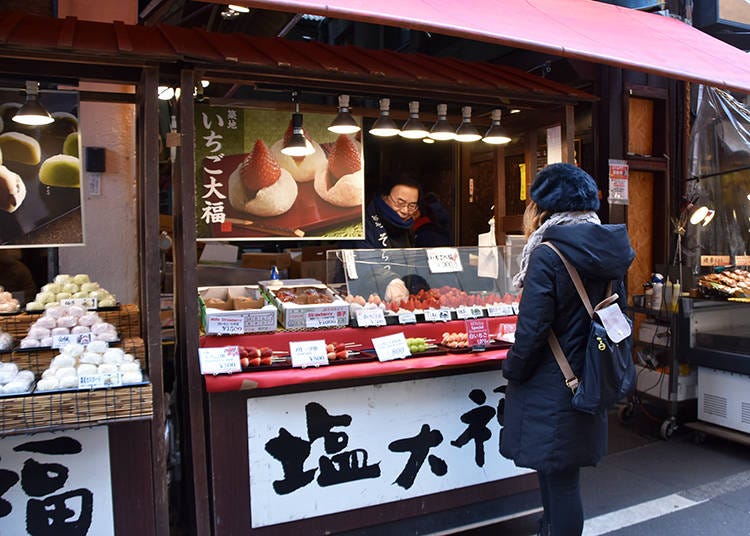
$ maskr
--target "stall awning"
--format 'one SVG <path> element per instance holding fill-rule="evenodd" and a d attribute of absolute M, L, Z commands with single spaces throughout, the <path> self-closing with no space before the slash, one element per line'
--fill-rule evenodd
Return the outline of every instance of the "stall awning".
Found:
<path fill-rule="evenodd" d="M 301 0 L 236 0 L 237 4 L 281 11 L 290 11 L 433 32 L 632 69 L 678 79 L 746 92 L 750 92 L 750 55 L 673 18 L 588 0 L 474 0 L 467 2 L 452 0 Z M 203 0 L 216 3 L 227 3 L 222 0 Z"/>

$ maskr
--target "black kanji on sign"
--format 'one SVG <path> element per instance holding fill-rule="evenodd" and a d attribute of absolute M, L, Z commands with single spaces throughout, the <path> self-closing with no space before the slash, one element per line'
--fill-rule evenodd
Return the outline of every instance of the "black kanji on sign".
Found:
<path fill-rule="evenodd" d="M 481 468 L 485 463 L 484 443 L 491 438 L 493 432 L 486 426 L 496 414 L 495 409 L 487 405 L 483 405 L 486 401 L 486 395 L 481 389 L 475 389 L 470 392 L 469 397 L 473 402 L 479 406 L 465 413 L 461 417 L 461 421 L 468 425 L 464 432 L 457 438 L 451 442 L 451 445 L 461 448 L 473 439 L 475 446 L 475 462 Z"/>
<path fill-rule="evenodd" d="M 0 518 L 8 516 L 12 511 L 12 504 L 1 497 L 20 480 L 18 474 L 12 471 L 4 469 L 0 469 Z"/>
<path fill-rule="evenodd" d="M 431 430 L 429 424 L 423 424 L 418 435 L 393 441 L 387 446 L 391 452 L 411 452 L 404 468 L 397 478 L 395 483 L 408 490 L 412 485 L 426 458 L 434 475 L 441 476 L 447 474 L 447 465 L 444 460 L 432 454 L 428 454 L 430 449 L 439 445 L 443 440 L 442 433 L 438 430 Z"/>
<path fill-rule="evenodd" d="M 278 436 L 268 441 L 265 445 L 265 449 L 273 457 L 281 462 L 284 478 L 273 482 L 273 488 L 280 495 L 288 494 L 309 484 L 314 478 L 316 469 L 304 470 L 304 463 L 310 454 L 311 443 L 291 434 L 284 428 L 280 428 Z"/>
<path fill-rule="evenodd" d="M 91 525 L 93 509 L 93 493 L 85 487 L 67 492 L 49 496 L 44 500 L 30 499 L 27 504 L 27 532 L 32 536 L 85 536 L 88 532 Z"/>
<path fill-rule="evenodd" d="M 311 443 L 320 438 L 324 438 L 324 446 L 326 453 L 333 454 L 342 450 L 348 445 L 348 435 L 344 432 L 336 432 L 332 431 L 332 427 L 343 427 L 351 425 L 352 419 L 350 415 L 330 415 L 322 405 L 314 402 L 310 402 L 305 406 L 308 434 L 308 438 Z"/>

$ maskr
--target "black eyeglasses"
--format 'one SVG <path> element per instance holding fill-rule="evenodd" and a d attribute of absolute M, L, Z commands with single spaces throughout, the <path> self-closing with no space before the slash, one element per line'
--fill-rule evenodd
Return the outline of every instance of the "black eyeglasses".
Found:
<path fill-rule="evenodd" d="M 418 203 L 414 202 L 408 202 L 400 198 L 396 199 L 389 195 L 388 196 L 391 202 L 397 209 L 406 209 L 411 212 L 415 212 L 418 207 Z"/>

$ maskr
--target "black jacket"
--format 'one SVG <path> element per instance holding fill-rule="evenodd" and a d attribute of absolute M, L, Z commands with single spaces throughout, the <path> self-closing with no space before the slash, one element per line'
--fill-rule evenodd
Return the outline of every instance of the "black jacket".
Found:
<path fill-rule="evenodd" d="M 413 220 L 403 221 L 379 196 L 367 205 L 365 212 L 365 220 L 364 224 L 365 240 L 349 242 L 346 249 L 378 249 L 409 248 L 414 247 L 414 235 L 412 230 Z"/>
<path fill-rule="evenodd" d="M 595 465 L 607 451 L 607 414 L 593 416 L 573 409 L 570 402 L 572 395 L 547 342 L 548 331 L 553 329 L 574 372 L 581 376 L 584 358 L 584 344 L 589 331 L 590 319 L 566 269 L 554 251 L 546 246 L 538 246 L 531 254 L 523 288 L 514 342 L 503 365 L 503 374 L 508 380 L 500 448 L 502 455 L 513 460 L 516 465 L 546 472 L 573 466 Z M 594 305 L 603 299 L 609 280 L 617 280 L 616 290 L 623 306 L 626 299 L 622 280 L 635 255 L 624 225 L 575 224 L 553 226 L 546 231 L 543 239 L 553 242 L 577 269 Z"/>

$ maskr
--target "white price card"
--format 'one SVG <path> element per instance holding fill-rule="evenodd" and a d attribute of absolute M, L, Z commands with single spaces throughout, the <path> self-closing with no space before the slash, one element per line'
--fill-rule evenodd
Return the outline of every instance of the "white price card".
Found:
<path fill-rule="evenodd" d="M 239 348 L 238 346 L 226 346 L 228 347 L 206 348 L 199 348 L 199 357 L 201 374 L 217 374 L 239 372 L 241 371 Z"/>
<path fill-rule="evenodd" d="M 451 320 L 450 311 L 446 309 L 428 309 L 424 311 L 424 315 L 425 321 L 432 322 L 447 322 Z"/>
<path fill-rule="evenodd" d="M 115 372 L 111 373 L 105 373 L 85 375 L 80 375 L 78 378 L 78 389 L 88 389 L 112 387 L 117 387 L 122 385 L 122 374 L 119 372 Z"/>
<path fill-rule="evenodd" d="M 319 328 L 329 328 L 338 326 L 337 311 L 335 310 L 325 310 L 321 311 L 312 311 L 305 313 L 304 317 L 305 323 L 305 327 L 310 329 Z"/>
<path fill-rule="evenodd" d="M 86 297 L 88 298 L 69 298 L 60 300 L 60 304 L 63 306 L 79 306 L 89 310 L 96 309 L 98 306 L 98 298 Z"/>
<path fill-rule="evenodd" d="M 433 273 L 443 273 L 462 272 L 463 269 L 458 250 L 455 248 L 431 248 L 426 250 L 429 269 Z"/>
<path fill-rule="evenodd" d="M 483 316 L 483 312 L 481 307 L 475 306 L 460 306 L 456 309 L 457 319 L 477 318 Z"/>
<path fill-rule="evenodd" d="M 329 365 L 325 340 L 313 340 L 311 341 L 289 342 L 290 354 L 293 367 L 299 367 L 303 368 L 313 366 Z"/>
<path fill-rule="evenodd" d="M 52 341 L 51 348 L 62 348 L 69 344 L 77 344 L 86 345 L 91 342 L 93 335 L 90 333 L 82 333 L 76 334 L 57 335 L 52 337 Z"/>
<path fill-rule="evenodd" d="M 412 324 L 416 323 L 416 316 L 413 311 L 399 311 L 397 317 L 398 315 L 398 321 L 400 325 L 407 324 Z"/>
<path fill-rule="evenodd" d="M 398 359 L 402 359 L 411 355 L 403 332 L 381 337 L 372 338 L 372 342 L 378 358 L 382 362 Z"/>
<path fill-rule="evenodd" d="M 356 263 L 354 259 L 354 252 L 351 250 L 342 250 L 343 261 L 345 272 L 349 279 L 358 279 L 357 269 L 356 268 Z"/>
<path fill-rule="evenodd" d="M 495 304 L 487 306 L 487 310 L 488 316 L 492 317 L 505 316 L 511 316 L 515 314 L 514 310 L 511 304 L 500 303 L 502 304 Z"/>
<path fill-rule="evenodd" d="M 234 335 L 243 334 L 245 330 L 245 320 L 243 316 L 239 315 L 229 315 L 225 316 L 213 315 L 208 315 L 207 326 L 207 333 L 223 335 Z"/>
<path fill-rule="evenodd" d="M 385 326 L 386 322 L 383 310 L 379 308 L 364 308 L 356 311 L 357 327 L 368 327 Z"/>

